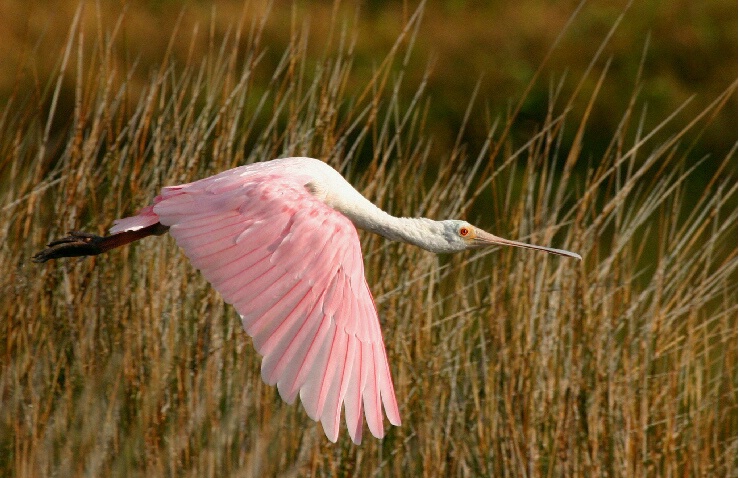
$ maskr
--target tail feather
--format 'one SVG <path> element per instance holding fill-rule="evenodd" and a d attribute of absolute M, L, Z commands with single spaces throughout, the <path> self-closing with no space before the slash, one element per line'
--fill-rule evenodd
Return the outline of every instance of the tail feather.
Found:
<path fill-rule="evenodd" d="M 147 206 L 139 211 L 138 215 L 115 220 L 114 225 L 109 232 L 112 234 L 128 231 L 136 231 L 153 225 L 159 222 L 159 218 L 153 211 L 153 206 Z"/>

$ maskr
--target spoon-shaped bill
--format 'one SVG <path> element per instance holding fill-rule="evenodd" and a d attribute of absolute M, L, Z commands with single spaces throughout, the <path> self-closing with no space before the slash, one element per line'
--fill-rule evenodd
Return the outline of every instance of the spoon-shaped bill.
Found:
<path fill-rule="evenodd" d="M 502 238 L 478 229 L 477 228 L 474 240 L 477 246 L 496 245 L 504 245 L 524 248 L 544 251 L 553 254 L 570 257 L 575 259 L 582 260 L 582 257 L 578 254 L 570 251 L 531 244 L 520 242 Z"/>

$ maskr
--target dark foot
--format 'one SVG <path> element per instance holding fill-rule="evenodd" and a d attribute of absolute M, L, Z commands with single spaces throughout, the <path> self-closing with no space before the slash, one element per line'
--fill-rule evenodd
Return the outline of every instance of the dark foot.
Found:
<path fill-rule="evenodd" d="M 47 248 L 33 256 L 32 261 L 38 263 L 42 263 L 52 259 L 67 257 L 89 256 L 99 254 L 107 250 L 102 247 L 105 238 L 93 234 L 77 231 L 72 231 L 66 237 L 50 242 Z"/>

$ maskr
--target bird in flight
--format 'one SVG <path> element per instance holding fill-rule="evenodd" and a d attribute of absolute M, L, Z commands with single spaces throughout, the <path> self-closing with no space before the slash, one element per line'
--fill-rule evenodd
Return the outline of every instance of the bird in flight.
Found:
<path fill-rule="evenodd" d="M 356 227 L 399 241 L 410 243 L 435 253 L 448 253 L 494 245 L 511 245 L 581 259 L 577 253 L 503 239 L 460 220 L 437 220 L 391 216 L 367 200 L 330 166 L 315 158 L 291 157 L 242 166 L 190 183 L 168 187 L 136 215 L 115 221 L 108 237 L 78 232 L 52 242 L 32 259 L 37 262 L 66 257 L 95 255 L 151 235 L 171 234 L 195 267 L 237 312 L 258 353 L 262 355 L 261 374 L 267 384 L 276 385 L 282 399 L 291 404 L 299 396 L 308 417 L 320 422 L 329 441 L 337 442 L 342 405 L 349 434 L 354 443 L 361 443 L 364 416 L 371 434 L 380 439 L 384 436 L 383 411 L 393 426 L 401 422 L 376 308 L 364 275 L 364 264 Z"/>

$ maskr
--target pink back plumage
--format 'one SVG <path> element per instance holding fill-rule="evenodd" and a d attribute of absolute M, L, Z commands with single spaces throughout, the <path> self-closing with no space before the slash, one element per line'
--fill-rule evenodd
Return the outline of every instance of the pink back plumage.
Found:
<path fill-rule="evenodd" d="M 299 393 L 305 410 L 312 419 L 320 421 L 330 441 L 337 441 L 342 404 L 350 437 L 356 444 L 361 442 L 363 414 L 373 435 L 380 438 L 384 435 L 382 408 L 392 424 L 399 425 L 400 419 L 376 310 L 365 278 L 360 244 L 355 227 L 350 220 L 309 193 L 304 186 L 312 180 L 309 171 L 285 170 L 287 164 L 278 160 L 233 169 L 193 183 L 165 188 L 155 201 L 136 216 L 117 221 L 111 232 L 135 229 L 159 222 L 170 227 L 170 232 L 188 257 L 227 302 L 234 305 L 257 351 L 263 356 L 262 377 L 266 383 L 277 386 L 281 397 L 291 404 Z"/>

